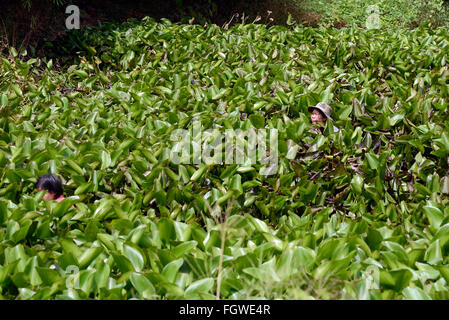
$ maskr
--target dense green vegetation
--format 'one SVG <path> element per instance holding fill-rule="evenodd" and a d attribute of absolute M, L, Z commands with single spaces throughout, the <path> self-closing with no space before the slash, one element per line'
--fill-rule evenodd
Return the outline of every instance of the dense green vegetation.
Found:
<path fill-rule="evenodd" d="M 54 45 L 55 57 L 62 53 L 71 58 L 61 65 L 55 60 L 33 58 L 12 48 L 0 63 L 0 295 L 8 299 L 132 299 L 206 299 L 211 298 L 356 299 L 448 299 L 449 193 L 449 128 L 447 105 L 448 55 L 448 31 L 443 28 L 388 31 L 356 29 L 326 29 L 271 27 L 251 24 L 237 25 L 226 30 L 216 26 L 180 25 L 148 19 L 72 33 Z M 196 120 L 206 128 L 228 129 L 271 128 L 279 129 L 279 171 L 273 176 L 260 175 L 261 165 L 177 165 L 171 162 L 167 150 L 175 144 L 168 139 L 175 128 L 189 129 Z M 67 199 L 60 203 L 41 201 L 43 195 L 33 190 L 37 177 L 50 171 L 63 177 Z M 329 102 L 334 109 L 334 124 L 341 130 L 334 133 L 330 122 L 321 136 L 310 131 L 307 107 L 319 101 Z M 379 286 L 369 286 L 371 275 Z"/>
<path fill-rule="evenodd" d="M 186 24 L 215 24 L 226 27 L 240 23 L 256 23 L 268 26 L 279 25 L 289 26 L 294 22 L 306 26 L 341 27 L 355 25 L 369 29 L 373 24 L 381 28 L 394 28 L 401 27 L 412 28 L 426 24 L 432 27 L 447 26 L 449 15 L 447 0 L 379 0 L 373 1 L 351 0 L 347 1 L 337 0 L 256 0 L 250 1 L 228 0 L 138 0 L 134 1 L 114 0 L 79 0 L 75 1 L 63 0 L 10 0 L 0 2 L 0 54 L 6 54 L 11 46 L 20 49 L 26 48 L 33 56 L 47 57 L 46 45 L 66 32 L 65 22 L 67 18 L 66 7 L 75 3 L 80 9 L 81 27 L 94 26 L 108 22 L 120 23 L 130 18 L 142 18 L 148 16 L 158 21 L 162 18 Z"/>
<path fill-rule="evenodd" d="M 366 26 L 367 19 L 371 16 L 377 14 L 379 18 L 381 28 L 404 27 L 412 27 L 424 24 L 430 24 L 434 26 L 447 26 L 449 13 L 446 2 L 443 0 L 377 0 L 368 1 L 364 0 L 331 0 L 310 0 L 306 1 L 297 1 L 298 7 L 302 6 L 313 12 L 315 12 L 321 15 L 320 24 L 326 26 L 333 25 L 339 22 L 348 23 L 350 24 L 355 23 L 361 26 Z"/>

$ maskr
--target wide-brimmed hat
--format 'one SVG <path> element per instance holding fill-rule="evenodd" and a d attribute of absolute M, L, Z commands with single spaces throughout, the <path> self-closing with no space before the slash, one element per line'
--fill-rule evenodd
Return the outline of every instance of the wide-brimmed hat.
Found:
<path fill-rule="evenodd" d="M 331 115 L 332 113 L 332 109 L 328 104 L 321 102 L 320 102 L 315 106 L 309 106 L 308 109 L 309 112 L 313 112 L 314 109 L 318 109 L 319 110 L 328 118 L 332 121 Z"/>

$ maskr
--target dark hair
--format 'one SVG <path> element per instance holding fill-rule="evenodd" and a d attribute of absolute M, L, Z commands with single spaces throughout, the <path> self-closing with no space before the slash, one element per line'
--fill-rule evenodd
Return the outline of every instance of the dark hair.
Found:
<path fill-rule="evenodd" d="M 63 193 L 62 184 L 60 179 L 54 175 L 52 174 L 45 174 L 38 178 L 36 185 L 36 188 L 41 188 L 49 191 L 50 192 L 55 194 L 54 198 L 56 199 L 60 197 Z"/>

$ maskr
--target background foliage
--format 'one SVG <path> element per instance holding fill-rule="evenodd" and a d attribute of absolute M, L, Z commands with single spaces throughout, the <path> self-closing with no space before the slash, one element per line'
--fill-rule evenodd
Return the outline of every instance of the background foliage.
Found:
<path fill-rule="evenodd" d="M 449 14 L 447 7 L 447 3 L 443 0 L 374 0 L 370 1 L 360 0 L 341 1 L 317 0 L 310 0 L 305 3 L 300 1 L 296 2 L 298 6 L 305 5 L 308 9 L 321 15 L 320 24 L 327 26 L 339 23 L 355 23 L 361 26 L 365 26 L 368 16 L 375 12 L 368 10 L 370 5 L 376 5 L 379 9 L 381 27 L 387 28 L 396 27 L 415 27 L 422 24 L 430 23 L 435 26 L 447 26 Z"/>
<path fill-rule="evenodd" d="M 64 0 L 17 0 L 1 2 L 0 37 L 3 51 L 7 53 L 7 47 L 34 49 L 41 56 L 46 56 L 44 42 L 51 41 L 65 33 L 65 6 L 72 3 L 78 5 L 81 10 L 81 27 L 96 26 L 100 23 L 125 21 L 129 18 L 141 18 L 149 16 L 157 20 L 163 18 L 176 22 L 200 24 L 213 23 L 222 26 L 228 26 L 237 23 L 249 23 L 254 22 L 268 25 L 291 25 L 292 21 L 307 26 L 331 26 L 340 27 L 354 23 L 361 27 L 366 27 L 366 21 L 370 14 L 367 10 L 368 5 L 378 5 L 380 12 L 381 26 L 387 28 L 403 26 L 411 28 L 429 23 L 433 26 L 446 26 L 448 19 L 447 1 L 439 0 L 372 0 L 368 1 L 354 0 L 347 1 L 313 0 L 263 0 L 245 1 L 233 0 L 229 1 L 215 0 L 173 0 L 163 1 L 157 0 L 147 1 L 99 0 L 94 2 L 85 0 L 70 1 Z"/>

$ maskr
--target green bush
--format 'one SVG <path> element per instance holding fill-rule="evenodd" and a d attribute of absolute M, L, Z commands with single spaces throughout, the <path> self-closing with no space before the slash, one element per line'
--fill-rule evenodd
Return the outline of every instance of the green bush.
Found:
<path fill-rule="evenodd" d="M 449 15 L 447 7 L 443 0 L 308 0 L 305 5 L 310 10 L 318 13 L 322 15 L 321 25 L 327 26 L 332 25 L 337 22 L 354 23 L 364 27 L 369 16 L 374 13 L 369 7 L 374 5 L 378 7 L 381 26 L 385 28 L 398 27 L 407 27 L 430 23 L 435 26 L 440 26 L 447 25 Z"/>

